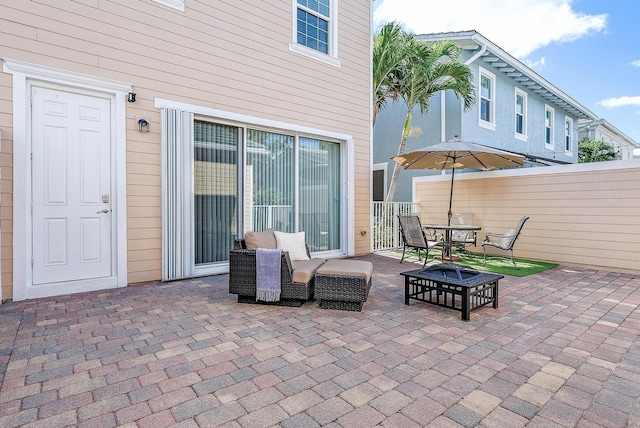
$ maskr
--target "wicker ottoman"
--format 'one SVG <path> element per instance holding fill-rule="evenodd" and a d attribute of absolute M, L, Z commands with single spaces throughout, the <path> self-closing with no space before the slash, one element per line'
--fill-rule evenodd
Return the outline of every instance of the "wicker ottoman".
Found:
<path fill-rule="evenodd" d="M 333 259 L 328 261 L 318 268 L 315 275 L 315 298 L 320 300 L 320 307 L 327 309 L 334 309 L 354 311 L 361 311 L 363 304 L 367 299 L 371 284 L 371 280 L 373 269 L 372 263 L 367 261 L 351 260 Z"/>

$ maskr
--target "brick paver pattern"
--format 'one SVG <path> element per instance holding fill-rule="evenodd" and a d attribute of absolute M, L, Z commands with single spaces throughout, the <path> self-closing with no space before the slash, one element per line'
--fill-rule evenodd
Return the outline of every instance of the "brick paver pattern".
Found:
<path fill-rule="evenodd" d="M 470 322 L 461 321 L 459 312 L 419 302 L 404 305 L 403 271 L 416 268 L 413 263 L 376 255 L 358 258 L 374 262 L 373 285 L 362 312 L 323 310 L 313 300 L 298 308 L 238 303 L 228 291 L 228 275 L 223 275 L 173 282 L 157 282 L 118 289 L 0 304 L 0 426 L 87 427 L 200 427 L 218 426 L 241 427 L 419 427 L 423 426 L 464 427 L 620 427 L 640 425 L 640 276 L 561 267 L 523 278 L 506 276 L 500 283 L 500 308 L 487 307 L 472 312 Z"/>

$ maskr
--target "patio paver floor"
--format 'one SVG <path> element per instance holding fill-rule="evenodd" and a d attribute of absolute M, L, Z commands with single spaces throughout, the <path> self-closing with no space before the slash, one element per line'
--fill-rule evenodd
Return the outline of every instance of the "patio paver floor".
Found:
<path fill-rule="evenodd" d="M 240 304 L 227 292 L 227 275 L 174 282 L 145 284 L 119 289 L 1 304 L 0 309 L 0 426 L 161 427 L 167 426 L 304 427 L 323 426 L 366 427 L 471 426 L 496 427 L 540 426 L 549 427 L 640 427 L 640 276 L 561 267 L 523 278 L 505 277 L 500 283 L 500 308 L 485 307 L 472 312 L 470 322 L 463 322 L 458 312 L 415 301 L 405 307 L 402 272 L 417 265 L 373 254 L 357 258 L 374 262 L 372 289 L 362 312 L 324 310 L 314 301 L 297 308 Z"/>

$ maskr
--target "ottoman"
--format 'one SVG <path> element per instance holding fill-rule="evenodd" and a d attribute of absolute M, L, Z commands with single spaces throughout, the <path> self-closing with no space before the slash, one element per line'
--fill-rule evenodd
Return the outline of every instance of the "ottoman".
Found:
<path fill-rule="evenodd" d="M 315 275 L 315 298 L 320 300 L 320 307 L 326 309 L 335 309 L 353 311 L 361 311 L 363 304 L 367 299 L 371 284 L 371 280 L 373 269 L 372 263 L 367 261 L 336 259 L 331 259 L 318 268 Z"/>

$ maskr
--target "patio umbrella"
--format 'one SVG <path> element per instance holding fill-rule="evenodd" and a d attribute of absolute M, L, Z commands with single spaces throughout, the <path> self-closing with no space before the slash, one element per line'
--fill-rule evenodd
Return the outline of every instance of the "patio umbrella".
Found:
<path fill-rule="evenodd" d="M 452 171 L 448 217 L 448 225 L 450 225 L 452 214 L 452 203 L 454 179 L 456 169 L 465 169 L 486 170 L 509 167 L 523 166 L 523 156 L 471 142 L 465 142 L 456 137 L 454 139 L 420 149 L 401 154 L 391 158 L 405 169 L 419 169 L 448 170 Z"/>

